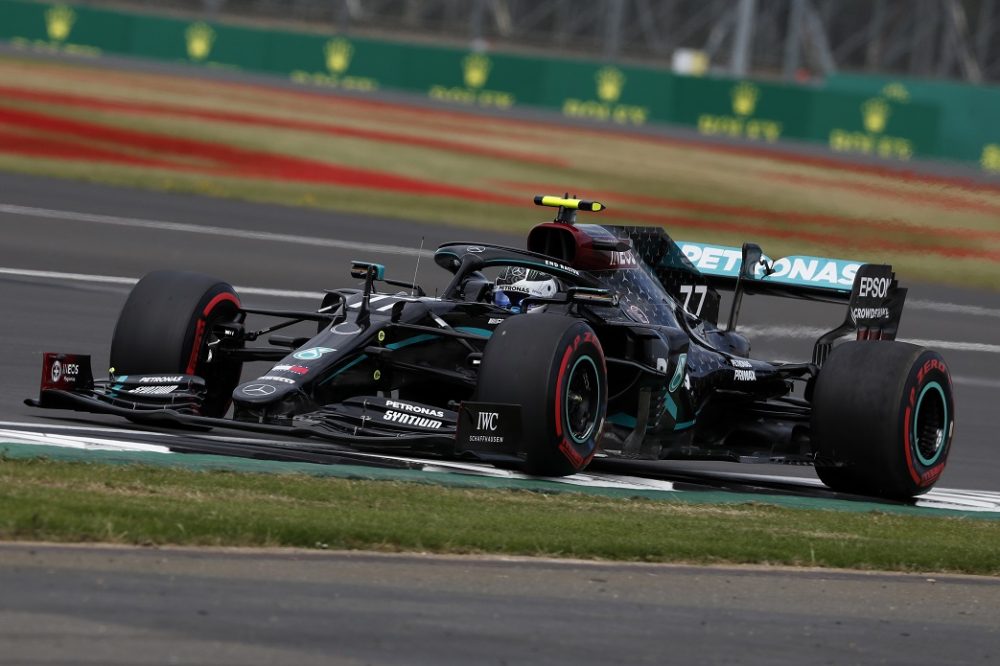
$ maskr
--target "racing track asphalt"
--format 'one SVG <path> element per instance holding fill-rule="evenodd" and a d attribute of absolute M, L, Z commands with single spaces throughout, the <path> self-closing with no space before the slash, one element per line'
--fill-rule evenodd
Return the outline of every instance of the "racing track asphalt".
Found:
<path fill-rule="evenodd" d="M 168 549 L 4 544 L 0 546 L 0 642 L 2 663 L 197 664 L 253 666 L 257 664 L 405 664 L 437 666 L 475 664 L 761 664 L 801 666 L 816 664 L 990 664 L 1000 658 L 1000 583 L 976 577 L 881 574 L 837 571 L 594 563 L 518 558 L 447 557 L 330 552 Z"/>
<path fill-rule="evenodd" d="M 522 237 L 388 219 L 185 195 L 168 194 L 11 174 L 0 174 L 0 301 L 2 305 L 0 363 L 5 377 L 0 384 L 0 420 L 39 423 L 69 414 L 33 410 L 20 402 L 37 391 L 41 351 L 93 353 L 95 371 L 106 367 L 111 334 L 129 285 L 96 281 L 98 276 L 134 279 L 157 267 L 209 272 L 240 286 L 314 293 L 326 288 L 350 285 L 348 269 L 351 259 L 370 259 L 386 263 L 390 274 L 404 280 L 412 277 L 421 237 L 426 249 L 420 268 L 420 281 L 432 290 L 443 285 L 445 273 L 428 259 L 429 250 L 448 240 L 473 240 L 523 247 Z M 910 283 L 909 305 L 903 316 L 901 338 L 940 342 L 955 379 L 957 422 L 953 452 L 941 487 L 1000 491 L 1000 457 L 996 456 L 994 410 L 1000 395 L 1000 293 Z M 744 303 L 741 324 L 750 332 L 755 357 L 803 360 L 809 356 L 816 329 L 833 328 L 844 316 L 837 307 L 751 296 Z M 687 470 L 705 468 L 812 476 L 810 468 L 669 462 L 656 465 Z M 279 298 L 254 292 L 245 302 L 275 307 L 316 307 L 315 299 Z M 81 274 L 77 280 L 30 275 L 31 271 Z M 543 216 L 527 204 L 524 211 L 526 225 Z M 281 241 L 251 234 L 283 234 Z M 386 252 L 387 244 L 410 254 Z"/>

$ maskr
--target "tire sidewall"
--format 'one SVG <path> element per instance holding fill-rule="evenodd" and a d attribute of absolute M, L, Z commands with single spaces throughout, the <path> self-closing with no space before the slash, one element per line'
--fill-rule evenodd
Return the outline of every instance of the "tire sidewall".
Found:
<path fill-rule="evenodd" d="M 934 351 L 924 351 L 917 359 L 906 378 L 896 427 L 897 445 L 894 457 L 903 482 L 912 486 L 914 494 L 926 491 L 937 481 L 944 469 L 950 452 L 955 420 L 955 413 L 950 374 L 942 357 Z M 941 400 L 945 408 L 945 417 L 943 427 L 943 439 L 934 455 L 925 459 L 920 453 L 918 446 L 917 418 L 921 409 L 929 409 L 928 400 Z"/>
<path fill-rule="evenodd" d="M 955 410 L 950 373 L 942 357 L 936 352 L 907 343 L 892 341 L 856 341 L 839 345 L 821 369 L 813 393 L 812 435 L 814 452 L 817 457 L 817 473 L 823 482 L 836 491 L 905 500 L 928 491 L 940 477 L 946 465 L 953 438 Z M 935 450 L 922 459 L 915 423 L 919 409 L 929 408 L 928 395 L 944 406 L 941 426 L 943 438 Z"/>
<path fill-rule="evenodd" d="M 232 319 L 240 307 L 239 299 L 233 290 L 225 284 L 218 284 L 204 294 L 192 313 L 181 352 L 186 354 L 186 365 L 185 370 L 187 374 L 198 374 L 205 364 L 204 346 L 211 331 L 212 324 Z"/>
<path fill-rule="evenodd" d="M 546 448 L 550 454 L 554 466 L 564 468 L 566 474 L 578 472 L 587 466 L 596 454 L 605 419 L 607 401 L 606 364 L 603 350 L 596 335 L 590 327 L 582 323 L 566 331 L 554 357 L 547 394 L 549 399 L 547 432 L 552 440 Z M 576 437 L 568 420 L 568 405 L 570 385 L 576 373 L 588 371 L 588 365 L 593 369 L 598 379 L 596 390 L 598 406 L 583 437 Z"/>
<path fill-rule="evenodd" d="M 221 417 L 227 412 L 232 402 L 232 392 L 239 383 L 242 367 L 241 363 L 217 359 L 211 364 L 207 363 L 207 354 L 205 349 L 214 324 L 232 320 L 241 306 L 239 299 L 233 288 L 224 283 L 215 286 L 204 295 L 193 314 L 184 349 L 188 350 L 187 373 L 201 376 L 206 382 L 206 394 L 202 407 L 202 413 L 207 416 Z"/>

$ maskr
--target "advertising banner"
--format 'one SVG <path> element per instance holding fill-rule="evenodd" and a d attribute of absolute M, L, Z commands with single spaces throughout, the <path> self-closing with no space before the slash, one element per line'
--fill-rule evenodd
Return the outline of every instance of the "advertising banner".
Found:
<path fill-rule="evenodd" d="M 835 152 L 868 155 L 894 160 L 934 156 L 974 162 L 990 172 L 1000 170 L 1000 87 L 855 75 L 835 75 L 822 87 L 700 76 L 681 76 L 666 70 L 593 61 L 490 52 L 336 35 L 270 29 L 137 12 L 97 9 L 84 5 L 13 0 L 0 0 L 0 39 L 27 50 L 95 56 L 105 53 L 273 74 L 304 84 L 366 92 L 382 89 L 410 92 L 459 106 L 505 110 L 520 105 L 551 109 L 566 117 L 624 126 L 669 123 L 691 127 L 703 136 L 772 143 L 788 139 L 818 143 Z"/>

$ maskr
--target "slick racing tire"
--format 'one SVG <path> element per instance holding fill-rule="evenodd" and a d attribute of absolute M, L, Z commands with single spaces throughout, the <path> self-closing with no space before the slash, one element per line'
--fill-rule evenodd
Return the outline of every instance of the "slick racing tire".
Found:
<path fill-rule="evenodd" d="M 182 373 L 199 376 L 206 381 L 206 393 L 201 412 L 202 416 L 223 417 L 229 408 L 232 392 L 240 380 L 242 362 L 212 357 L 208 345 L 214 324 L 235 320 L 240 308 L 239 297 L 230 285 L 215 278 L 196 273 L 173 271 L 157 271 L 145 275 L 132 290 L 120 314 L 111 342 L 110 363 L 117 375 Z"/>
<path fill-rule="evenodd" d="M 562 315 L 536 313 L 509 317 L 498 326 L 485 349 L 478 380 L 477 397 L 478 402 L 517 404 L 521 409 L 523 472 L 541 476 L 565 476 L 582 470 L 595 455 L 605 418 L 608 392 L 604 353 L 596 334 L 585 322 Z"/>
<path fill-rule="evenodd" d="M 835 491 L 897 499 L 906 499 L 927 492 L 939 478 L 946 465 L 954 429 L 955 415 L 950 374 L 942 357 L 935 352 L 914 345 L 892 341 L 847 342 L 835 349 L 820 371 L 814 388 L 811 428 L 817 475 L 827 485 Z"/>

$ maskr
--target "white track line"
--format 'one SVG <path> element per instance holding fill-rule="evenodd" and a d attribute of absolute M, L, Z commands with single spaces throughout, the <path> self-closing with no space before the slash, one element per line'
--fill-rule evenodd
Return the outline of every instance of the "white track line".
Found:
<path fill-rule="evenodd" d="M 133 285 L 139 280 L 135 278 L 37 270 L 0 267 L 0 275 L 98 283 Z M 808 338 L 814 339 L 826 333 L 825 329 L 816 327 L 794 326 L 744 326 L 741 330 L 746 333 L 763 337 Z M 1000 353 L 1000 345 L 994 344 L 921 339 L 908 339 L 904 341 L 922 346 L 960 351 Z M 237 291 L 243 294 L 280 297 L 309 299 L 322 298 L 323 292 L 272 289 L 242 286 L 236 286 Z M 994 311 L 978 307 L 982 316 L 992 316 Z M 938 304 L 945 307 L 951 304 Z M 0 212 L 4 206 L 0 204 Z M 954 306 L 965 308 L 969 306 Z"/>
<path fill-rule="evenodd" d="M 6 267 L 0 267 L 0 275 L 70 281 L 128 285 L 133 285 L 139 280 L 135 278 L 26 269 Z M 743 326 L 740 331 L 755 335 L 769 337 L 817 338 L 826 333 L 828 329 L 800 326 Z M 1000 345 L 932 340 L 909 339 L 905 341 L 924 346 L 963 351 L 976 351 L 992 353 L 1000 353 Z M 314 299 L 324 297 L 323 292 L 272 289 L 245 286 L 236 286 L 237 291 L 242 294 L 293 298 Z M 1000 316 L 1000 312 L 981 308 L 976 308 L 964 313 L 985 316 Z M 926 310 L 931 305 L 940 305 L 945 308 L 953 307 L 968 308 L 973 306 L 955 306 L 945 303 L 923 302 Z"/>
<path fill-rule="evenodd" d="M 9 275 L 13 276 L 83 282 L 117 284 L 131 286 L 139 281 L 135 278 L 45 271 L 0 267 L 0 275 Z M 241 294 L 290 298 L 319 299 L 325 296 L 323 292 L 272 289 L 241 286 L 233 287 Z"/>
<path fill-rule="evenodd" d="M 0 267 L 0 275 L 98 283 L 133 285 L 138 281 L 134 278 L 44 271 Z M 783 338 L 802 338 L 815 339 L 827 332 L 825 329 L 799 326 L 767 326 L 761 327 L 747 326 L 740 329 L 745 333 L 762 337 Z M 905 341 L 930 348 L 987 353 L 1000 353 L 1000 345 L 993 344 L 920 339 L 906 339 Z M 315 299 L 322 298 L 323 294 L 319 292 L 284 290 L 237 286 L 236 290 L 241 294 L 290 298 Z M 1000 381 L 973 377 L 952 376 L 955 383 L 986 388 L 1000 388 Z"/>
<path fill-rule="evenodd" d="M 145 435 L 154 436 L 173 437 L 178 435 L 162 433 L 151 431 L 135 430 L 122 427 L 72 426 L 74 425 L 55 424 L 35 422 L 0 421 L 0 427 L 27 428 L 43 428 L 49 430 L 56 430 L 90 432 L 102 432 L 113 433 L 121 435 Z"/>
<path fill-rule="evenodd" d="M 798 326 L 740 326 L 740 332 L 749 335 L 770 338 L 792 338 L 815 339 L 828 332 L 828 329 L 816 327 Z M 995 344 L 912 338 L 899 338 L 902 341 L 925 347 L 958 351 L 965 351 L 991 353 L 1000 353 L 1000 345 Z"/>
<path fill-rule="evenodd" d="M 147 443 L 131 442 L 120 440 L 91 437 L 86 437 L 27 431 L 0 429 L 0 442 L 15 444 L 45 445 L 76 449 L 133 452 L 172 453 L 167 446 Z"/>
<path fill-rule="evenodd" d="M 0 267 L 0 275 L 84 282 L 132 285 L 138 281 L 134 278 Z M 826 333 L 826 329 L 801 326 L 746 326 L 741 328 L 741 332 L 762 337 L 781 338 L 800 338 L 815 339 Z M 1000 345 L 994 344 L 921 339 L 906 339 L 907 342 L 931 348 L 988 353 L 1000 353 Z M 235 289 L 241 294 L 289 298 L 318 299 L 324 297 L 322 292 L 269 289 L 236 285 Z M 953 377 L 953 381 L 981 387 L 1000 388 L 1000 383 L 992 380 L 967 377 Z"/>
<path fill-rule="evenodd" d="M 1 267 L 0 274 L 9 275 L 19 277 L 24 277 L 86 282 L 128 285 L 133 285 L 139 281 L 135 278 L 74 273 L 11 268 Z"/>
<path fill-rule="evenodd" d="M 199 225 L 94 214 L 29 207 L 7 204 L 0 204 L 0 213 L 22 216 L 99 224 L 217 236 L 272 242 L 300 244 L 315 247 L 326 247 L 405 256 L 432 256 L 433 252 L 411 247 L 338 240 L 327 238 L 246 230 L 204 225 Z"/>
<path fill-rule="evenodd" d="M 923 310 L 930 310 L 945 313 L 1000 318 L 1000 309 L 992 309 L 979 306 L 966 305 L 916 299 L 908 299 L 905 303 L 906 309 Z"/>
<path fill-rule="evenodd" d="M 179 434 L 131 429 L 119 427 L 76 426 L 70 425 L 36 422 L 0 421 L 0 433 L 4 432 L 3 428 L 14 428 L 18 429 L 31 428 L 40 428 L 46 430 L 92 433 L 113 433 L 118 435 L 145 436 L 165 439 L 187 437 L 199 439 L 237 443 L 285 445 L 300 442 L 300 439 L 291 436 L 287 439 L 282 440 L 257 437 L 243 437 L 218 435 L 201 433 L 193 434 Z"/>
<path fill-rule="evenodd" d="M 53 433 L 15 429 L 0 428 L 0 446 L 5 443 L 12 444 L 47 445 L 74 449 L 131 452 L 171 453 L 168 446 L 149 443 L 127 441 L 84 436 L 79 434 L 62 435 Z M 638 490 L 674 491 L 674 485 L 670 481 L 594 473 L 580 473 L 558 478 L 545 478 L 547 480 L 570 485 Z M 487 464 L 466 463 L 455 461 L 430 461 L 418 458 L 359 453 L 358 455 L 374 459 L 407 461 L 425 465 L 425 471 L 456 472 L 485 476 L 518 479 L 538 479 L 522 473 L 499 469 Z M 0 422 L 0 425 L 7 425 L 49 429 L 78 431 L 84 429 L 78 426 L 65 426 L 31 423 Z M 257 441 L 252 439 L 209 437 L 207 439 L 221 439 L 233 441 Z"/>
<path fill-rule="evenodd" d="M 41 208 L 0 203 L 0 213 L 22 216 L 168 231 L 307 245 L 317 247 L 327 247 L 408 256 L 433 256 L 433 252 L 410 247 L 339 240 L 327 238 L 244 230 L 222 227 L 181 223 Z M 907 301 L 907 307 L 920 310 L 930 310 L 945 313 L 1000 318 L 1000 310 L 974 306 L 914 299 Z"/>
<path fill-rule="evenodd" d="M 953 383 L 959 385 L 963 385 L 980 388 L 992 389 L 996 389 L 1000 390 L 1000 380 L 993 380 L 976 377 L 962 376 L 957 376 L 953 375 L 952 378 Z"/>
<path fill-rule="evenodd" d="M 962 351 L 992 353 L 1000 353 L 1000 345 L 995 344 L 964 342 L 958 342 L 942 340 L 905 338 L 902 341 L 925 347 L 958 351 Z"/>
<path fill-rule="evenodd" d="M 4 444 L 44 445 L 92 451 L 172 453 L 167 446 L 148 443 L 24 430 L 1 428 L 0 433 L 0 448 Z M 940 488 L 933 490 L 917 499 L 914 505 L 921 507 L 954 510 L 1000 512 L 1000 492 Z M 595 473 L 581 473 L 566 477 L 545 479 L 551 481 L 571 485 L 639 490 L 676 491 L 673 481 Z M 424 471 L 459 473 L 514 479 L 537 479 L 518 472 L 498 469 L 486 464 L 465 463 L 454 461 L 428 461 L 423 459 L 366 453 L 365 457 L 407 461 L 426 464 Z M 806 487 L 823 487 L 818 479 L 808 477 L 790 477 L 736 473 L 715 473 L 721 477 L 788 483 Z M 0 422 L 0 425 L 74 431 L 85 429 L 80 427 L 31 423 Z M 121 434 L 140 431 L 120 430 Z M 114 429 L 93 428 L 102 432 Z"/>

